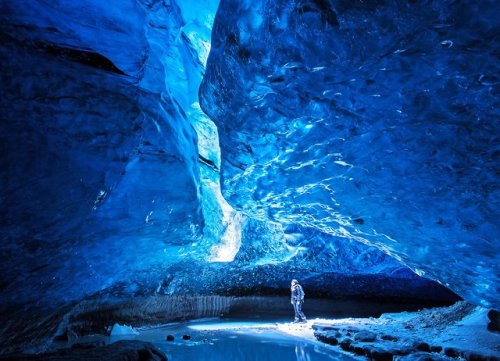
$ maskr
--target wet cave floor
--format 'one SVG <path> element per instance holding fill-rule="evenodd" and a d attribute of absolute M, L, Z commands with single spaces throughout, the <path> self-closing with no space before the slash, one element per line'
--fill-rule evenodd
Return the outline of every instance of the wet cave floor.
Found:
<path fill-rule="evenodd" d="M 355 359 L 355 357 L 341 354 L 332 347 L 310 338 L 299 335 L 293 335 L 281 332 L 278 325 L 286 325 L 285 320 L 270 323 L 263 321 L 259 322 L 243 320 L 231 320 L 207 320 L 173 325 L 143 331 L 134 338 L 150 342 L 166 354 L 169 360 L 208 360 L 212 361 L 221 360 L 320 360 L 330 360 L 334 359 L 345 360 Z M 174 335 L 174 341 L 166 341 L 166 335 Z M 309 324 L 294 327 L 310 328 Z M 126 336 L 109 338 L 111 340 L 121 339 Z M 184 335 L 190 336 L 189 340 L 182 339 Z"/>
<path fill-rule="evenodd" d="M 119 332 L 127 333 L 127 329 L 135 333 L 115 336 L 86 336 L 75 341 L 77 349 L 89 345 L 109 345 L 125 340 L 150 342 L 170 360 L 304 360 L 400 360 L 448 360 L 487 361 L 500 360 L 500 334 L 486 330 L 487 318 L 485 309 L 459 302 L 452 306 L 424 309 L 414 312 L 385 313 L 381 317 L 310 319 L 306 324 L 293 324 L 289 318 L 280 317 L 228 318 L 212 318 L 138 328 L 118 327 Z"/>
<path fill-rule="evenodd" d="M 105 337 L 104 342 L 108 344 L 124 340 L 137 340 L 150 342 L 166 355 L 168 359 L 181 361 L 196 360 L 216 361 L 223 360 L 315 360 L 354 360 L 363 358 L 351 355 L 319 341 L 314 338 L 310 322 L 306 324 L 291 324 L 288 319 L 281 318 L 277 319 L 246 320 L 242 319 L 220 319 L 214 318 L 164 325 L 159 327 L 139 329 L 137 335 L 126 335 Z M 104 340 L 101 337 L 90 337 L 78 341 L 82 343 L 93 343 Z M 169 335 L 175 338 L 171 341 L 166 340 Z"/>

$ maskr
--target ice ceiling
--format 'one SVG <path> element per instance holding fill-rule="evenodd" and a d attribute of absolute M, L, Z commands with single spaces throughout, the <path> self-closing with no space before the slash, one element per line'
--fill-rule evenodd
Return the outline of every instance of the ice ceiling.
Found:
<path fill-rule="evenodd" d="M 1 69 L 0 179 L 1 241 L 0 289 L 3 303 L 58 304 L 98 294 L 128 297 L 147 294 L 218 293 L 254 293 L 287 288 L 290 277 L 300 278 L 312 290 L 330 294 L 450 298 L 443 288 L 412 273 L 407 267 L 442 283 L 473 303 L 498 307 L 498 91 L 498 15 L 494 1 L 476 3 L 389 1 L 221 1 L 83 1 L 5 0 L 0 3 Z"/>

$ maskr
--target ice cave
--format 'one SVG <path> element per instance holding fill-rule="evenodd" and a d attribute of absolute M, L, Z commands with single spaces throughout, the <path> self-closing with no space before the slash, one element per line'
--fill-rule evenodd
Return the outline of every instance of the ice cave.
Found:
<path fill-rule="evenodd" d="M 0 0 L 1 71 L 0 126 L 0 360 L 138 360 L 449 361 L 500 361 L 500 191 L 500 6 L 496 0 Z"/>

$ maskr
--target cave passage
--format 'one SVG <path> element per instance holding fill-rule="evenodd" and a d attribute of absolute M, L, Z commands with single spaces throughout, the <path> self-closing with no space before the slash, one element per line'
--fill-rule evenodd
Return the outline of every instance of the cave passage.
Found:
<path fill-rule="evenodd" d="M 128 0 L 103 3 L 97 0 L 1 0 L 0 5 L 0 115 L 0 345 L 0 360 L 92 359 L 165 360 L 273 359 L 312 360 L 340 359 L 405 360 L 498 360 L 500 319 L 499 289 L 499 188 L 499 7 L 494 0 L 475 2 L 440 1 L 254 0 Z M 293 324 L 290 280 L 297 278 L 304 289 L 307 324 Z"/>

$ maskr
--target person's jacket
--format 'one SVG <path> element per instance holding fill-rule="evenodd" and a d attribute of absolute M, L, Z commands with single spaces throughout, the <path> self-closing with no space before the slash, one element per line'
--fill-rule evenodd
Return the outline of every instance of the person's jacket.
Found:
<path fill-rule="evenodd" d="M 291 303 L 297 302 L 299 301 L 303 301 L 305 295 L 303 290 L 300 284 L 294 284 L 296 285 L 292 287 L 291 298 Z"/>

